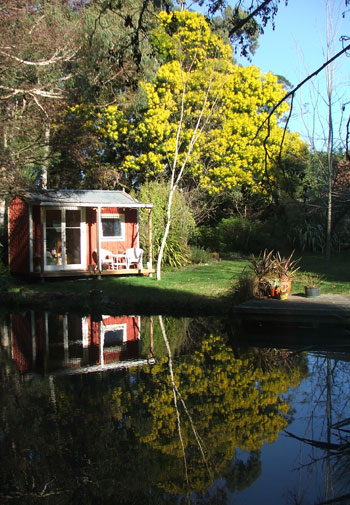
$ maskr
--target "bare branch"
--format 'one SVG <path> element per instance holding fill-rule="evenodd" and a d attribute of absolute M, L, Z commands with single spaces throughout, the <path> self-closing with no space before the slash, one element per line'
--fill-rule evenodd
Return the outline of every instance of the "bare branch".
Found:
<path fill-rule="evenodd" d="M 13 88 L 6 86 L 0 85 L 0 90 L 2 89 L 9 92 L 9 94 L 4 96 L 0 96 L 0 100 L 5 100 L 15 96 L 15 95 L 24 94 L 22 95 L 28 94 L 34 97 L 34 95 L 52 99 L 62 99 L 63 95 L 62 91 L 46 90 L 35 88 L 28 89 L 22 88 Z"/>
<path fill-rule="evenodd" d="M 255 139 L 261 130 L 265 123 L 269 123 L 270 119 L 279 107 L 290 97 L 294 96 L 295 94 L 304 84 L 317 75 L 329 65 L 347 51 L 350 50 L 350 44 L 349 44 L 331 58 L 324 63 L 316 70 L 302 81 L 294 88 L 289 92 L 274 106 L 265 119 L 261 124 L 258 129 L 255 137 Z"/>
<path fill-rule="evenodd" d="M 25 60 L 16 56 L 10 54 L 6 52 L 2 49 L 0 49 L 0 54 L 6 57 L 14 60 L 22 64 L 32 66 L 48 66 L 60 62 L 64 62 L 71 61 L 76 55 L 80 48 L 78 48 L 74 51 L 69 51 L 67 47 L 67 53 L 60 56 L 58 55 L 64 50 L 59 50 L 54 53 L 49 59 L 41 60 L 36 62 L 34 61 Z"/>

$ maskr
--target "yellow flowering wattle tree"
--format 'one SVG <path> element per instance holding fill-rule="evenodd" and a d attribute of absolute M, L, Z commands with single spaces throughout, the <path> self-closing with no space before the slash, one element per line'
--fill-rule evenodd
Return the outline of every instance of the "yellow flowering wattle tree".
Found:
<path fill-rule="evenodd" d="M 266 192 L 266 181 L 275 186 L 279 176 L 277 160 L 288 153 L 288 157 L 298 156 L 306 148 L 297 135 L 286 132 L 282 151 L 281 147 L 284 130 L 277 122 L 289 108 L 285 102 L 270 119 L 268 127 L 259 128 L 275 104 L 284 96 L 285 92 L 277 77 L 270 73 L 265 75 L 256 67 L 241 67 L 234 64 L 231 47 L 211 32 L 205 19 L 201 14 L 185 11 L 159 14 L 160 26 L 154 33 L 153 41 L 163 61 L 154 81 L 141 84 L 147 99 L 147 106 L 141 120 L 130 131 L 135 148 L 133 154 L 126 157 L 123 167 L 125 171 L 142 172 L 146 178 L 161 174 L 169 179 L 169 197 L 167 219 L 157 265 L 157 278 L 160 279 L 161 261 L 171 222 L 171 208 L 174 191 L 188 177 L 195 178 L 210 194 L 244 184 L 259 192 Z"/>

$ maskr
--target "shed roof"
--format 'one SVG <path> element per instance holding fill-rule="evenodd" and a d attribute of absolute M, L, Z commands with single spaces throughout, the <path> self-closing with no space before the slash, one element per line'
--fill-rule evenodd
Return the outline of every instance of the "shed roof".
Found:
<path fill-rule="evenodd" d="M 24 193 L 24 198 L 31 203 L 36 203 L 43 206 L 50 205 L 69 206 L 73 205 L 78 206 L 95 206 L 139 208 L 152 208 L 153 204 L 147 203 L 143 203 L 139 201 L 123 191 L 95 190 L 73 190 L 65 189 L 61 190 L 44 189 Z"/>

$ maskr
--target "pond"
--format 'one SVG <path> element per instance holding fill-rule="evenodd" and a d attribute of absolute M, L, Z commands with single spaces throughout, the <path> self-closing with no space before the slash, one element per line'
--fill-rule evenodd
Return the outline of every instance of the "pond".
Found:
<path fill-rule="evenodd" d="M 62 314 L 29 312 L 3 314 L 0 323 L 1 345 L 1 410 L 0 443 L 1 452 L 0 503 L 77 505 L 166 504 L 219 504 L 240 505 L 350 503 L 350 353 L 344 345 L 326 349 L 315 335 L 316 346 L 308 343 L 308 349 L 299 342 L 289 347 L 284 343 L 269 345 L 264 335 L 259 344 L 256 327 L 243 330 L 236 322 L 211 319 L 180 319 L 161 317 Z"/>

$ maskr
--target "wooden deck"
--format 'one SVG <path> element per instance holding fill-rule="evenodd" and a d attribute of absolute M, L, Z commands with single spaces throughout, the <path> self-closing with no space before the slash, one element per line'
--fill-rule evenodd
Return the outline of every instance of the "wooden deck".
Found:
<path fill-rule="evenodd" d="M 327 348 L 342 349 L 350 347 L 350 295 L 330 295 L 326 294 L 316 298 L 306 298 L 301 295 L 291 295 L 284 301 L 273 299 L 252 299 L 234 307 L 233 314 L 241 329 L 241 341 L 256 346 L 283 348 L 302 348 L 308 345 L 312 348 Z"/>
<path fill-rule="evenodd" d="M 114 270 L 108 269 L 102 271 L 95 269 L 82 270 L 78 270 L 52 271 L 47 272 L 39 273 L 34 272 L 30 274 L 31 277 L 42 278 L 48 278 L 87 277 L 93 277 L 116 276 L 136 275 L 143 276 L 149 276 L 155 273 L 155 268 L 145 268 L 141 269 L 133 268 L 127 269 L 123 268 L 123 269 Z"/>
<path fill-rule="evenodd" d="M 236 316 L 244 319 L 269 320 L 271 321 L 280 319 L 285 321 L 300 320 L 300 321 L 312 319 L 316 325 L 325 320 L 333 320 L 336 322 L 350 322 L 350 295 L 336 295 L 326 294 L 316 298 L 307 298 L 302 295 L 290 295 L 287 300 L 282 301 L 275 299 L 251 299 L 234 307 L 233 312 Z"/>

